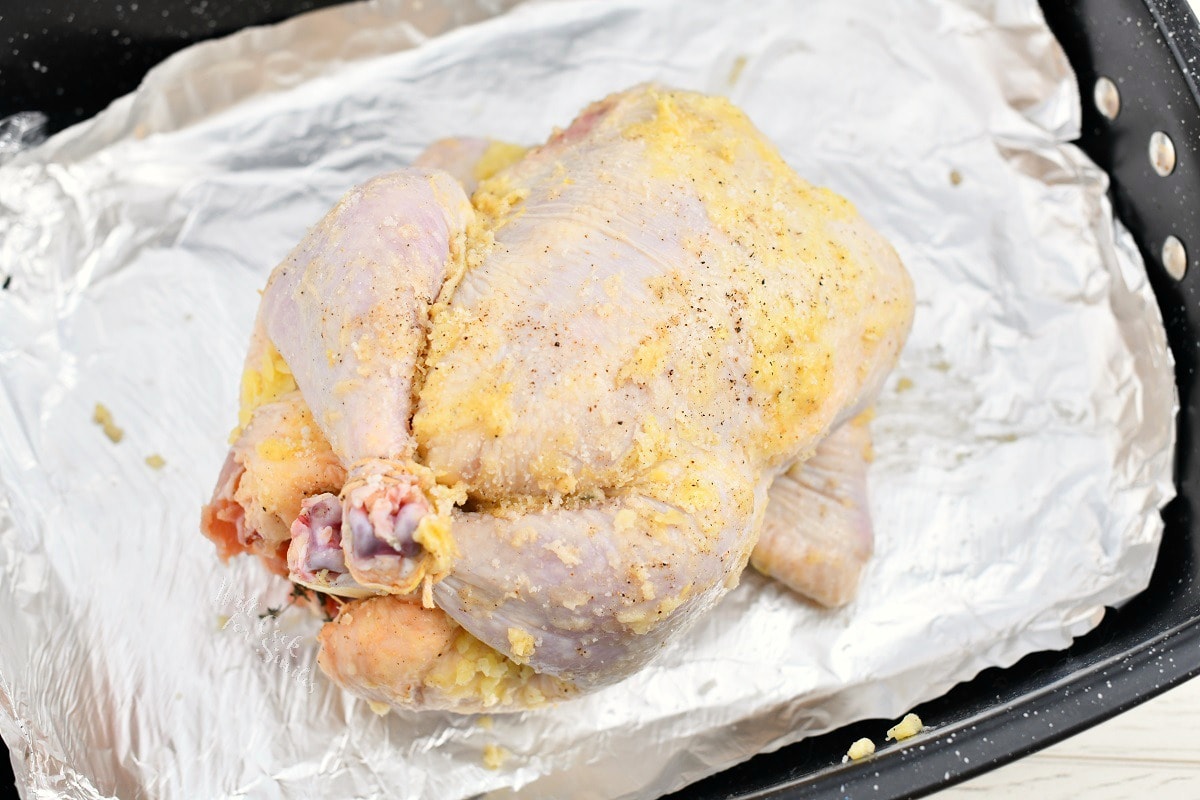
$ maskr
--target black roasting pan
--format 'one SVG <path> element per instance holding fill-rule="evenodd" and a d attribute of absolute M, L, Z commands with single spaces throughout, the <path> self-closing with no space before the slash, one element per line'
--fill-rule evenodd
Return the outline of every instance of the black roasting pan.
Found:
<path fill-rule="evenodd" d="M 922 796 L 1029 754 L 1116 715 L 1200 673 L 1200 518 L 1193 506 L 1200 502 L 1200 459 L 1195 437 L 1200 425 L 1197 365 L 1200 354 L 1200 263 L 1178 278 L 1167 271 L 1164 243 L 1175 236 L 1192 262 L 1200 260 L 1200 25 L 1184 0 L 1043 0 L 1043 12 L 1074 66 L 1083 100 L 1083 127 L 1078 143 L 1111 177 L 1113 207 L 1137 240 L 1160 305 L 1175 358 L 1181 405 L 1176 474 L 1179 497 L 1165 509 L 1166 531 L 1150 587 L 1119 610 L 1110 610 L 1099 627 L 1064 651 L 1033 654 L 1007 669 L 992 669 L 915 710 L 932 730 L 908 747 L 890 747 L 864 763 L 842 764 L 847 745 L 861 736 L 876 737 L 892 720 L 866 721 L 766 754 L 672 795 L 680 800 L 751 798 L 908 798 Z M 0 120 L 20 111 L 43 111 L 51 133 L 90 117 L 114 99 L 134 89 L 147 70 L 174 51 L 194 42 L 334 4 L 331 0 L 235 0 L 140 0 L 136 2 L 48 0 L 38 3 L 0 2 Z M 1150 162 L 1151 138 L 1158 131 L 1173 141 L 1177 160 L 1172 173 L 1161 177 Z M 1111 79 L 1120 96 L 1120 110 L 1113 121 L 1101 114 L 1094 98 L 1098 78 Z M 14 783 L 8 760 L 0 757 L 0 794 Z"/>

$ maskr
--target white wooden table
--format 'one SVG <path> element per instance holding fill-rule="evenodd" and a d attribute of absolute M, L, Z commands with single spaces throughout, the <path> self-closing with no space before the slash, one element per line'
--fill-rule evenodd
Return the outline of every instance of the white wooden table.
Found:
<path fill-rule="evenodd" d="M 1013 798 L 1028 800 L 1200 800 L 1200 679 L 1194 679 L 1146 703 L 1078 735 L 1025 758 L 933 795 L 939 800 L 967 800 Z"/>

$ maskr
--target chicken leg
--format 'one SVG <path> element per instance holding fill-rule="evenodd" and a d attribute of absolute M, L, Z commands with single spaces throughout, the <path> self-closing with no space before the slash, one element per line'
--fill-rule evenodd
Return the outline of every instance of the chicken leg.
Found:
<path fill-rule="evenodd" d="M 402 594 L 444 574 L 453 556 L 453 544 L 444 534 L 452 498 L 427 469 L 414 461 L 415 448 L 409 425 L 414 394 L 419 387 L 430 310 L 448 277 L 462 270 L 466 227 L 474 215 L 460 185 L 444 173 L 409 170 L 379 177 L 346 196 L 273 273 L 262 298 L 261 315 L 266 335 L 281 354 L 330 446 L 349 473 L 336 503 L 329 497 L 312 498 L 294 527 L 289 562 L 299 579 L 321 572 L 340 573 L 336 549 L 344 551 L 344 565 L 359 587 Z M 320 509 L 325 525 L 312 526 L 313 511 Z M 308 580 L 309 584 L 328 591 L 328 582 Z M 338 536 L 325 535 L 336 525 Z"/>

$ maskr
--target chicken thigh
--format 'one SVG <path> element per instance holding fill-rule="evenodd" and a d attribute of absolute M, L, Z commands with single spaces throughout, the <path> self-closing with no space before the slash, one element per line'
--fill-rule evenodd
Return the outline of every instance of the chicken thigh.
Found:
<path fill-rule="evenodd" d="M 267 386 L 258 362 L 290 377 L 346 481 L 308 494 L 291 525 L 287 558 L 291 579 L 342 597 L 390 595 L 349 601 L 322 634 L 321 667 L 338 682 L 375 702 L 472 711 L 495 704 L 519 707 L 617 681 L 641 667 L 733 586 L 749 560 L 824 603 L 848 600 L 871 545 L 863 498 L 865 424 L 849 422 L 869 408 L 912 323 L 912 286 L 895 252 L 842 197 L 800 180 L 746 117 L 725 100 L 644 85 L 593 104 L 567 129 L 532 151 L 471 141 L 434 147 L 418 166 L 379 178 L 349 194 L 274 272 L 264 293 L 246 381 Z M 241 527 L 205 530 L 230 553 L 262 537 L 231 509 L 246 448 L 236 443 L 212 505 Z M 240 439 L 269 425 L 271 402 L 245 403 Z M 834 526 L 813 538 L 788 534 L 790 519 Z M 804 462 L 814 456 L 824 484 L 806 483 Z M 820 511 L 826 494 L 859 514 Z M 463 656 L 445 676 L 448 647 Z M 469 202 L 460 182 L 479 182 Z"/>

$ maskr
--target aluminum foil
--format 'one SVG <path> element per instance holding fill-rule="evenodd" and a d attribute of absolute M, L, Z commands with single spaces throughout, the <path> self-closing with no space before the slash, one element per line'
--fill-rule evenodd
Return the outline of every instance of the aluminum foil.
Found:
<path fill-rule="evenodd" d="M 651 798 L 761 752 L 865 717 L 892 717 L 993 665 L 1008 665 L 1031 651 L 1062 648 L 1147 584 L 1162 528 L 1158 508 L 1172 496 L 1175 392 L 1163 326 L 1132 239 L 1112 218 L 1104 174 L 1070 144 L 1081 118 L 1074 75 L 1031 0 L 886 2 L 568 2 L 528 4 L 494 18 L 499 5 L 417 2 L 339 7 L 185 50 L 154 71 L 135 95 L 0 167 L 0 380 L 0 723 L 25 797 L 156 798 L 504 797 Z M 711 616 L 643 673 L 596 695 L 545 710 L 487 720 L 430 713 L 377 716 L 314 670 L 314 621 L 296 608 L 272 616 L 289 589 L 247 560 L 223 567 L 197 529 L 199 510 L 223 460 L 243 353 L 265 275 L 348 186 L 408 161 L 430 140 L 457 132 L 536 143 L 592 99 L 647 79 L 727 95 L 746 110 L 803 176 L 844 193 L 894 242 L 915 278 L 919 302 L 912 338 L 877 408 L 871 500 L 879 544 L 856 602 L 840 611 L 819 611 L 751 573 Z M 116 444 L 92 420 L 100 402 L 124 435 Z M 498 770 L 484 767 L 487 746 L 503 758 Z"/>

